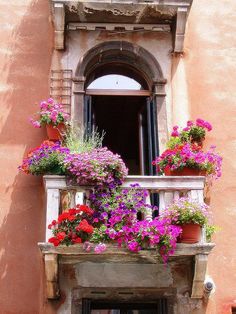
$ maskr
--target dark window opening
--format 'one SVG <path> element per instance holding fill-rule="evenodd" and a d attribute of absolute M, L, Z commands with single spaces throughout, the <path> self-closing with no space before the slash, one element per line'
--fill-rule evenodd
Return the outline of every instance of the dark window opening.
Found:
<path fill-rule="evenodd" d="M 82 304 L 83 304 L 82 308 L 83 308 L 82 314 L 168 314 L 167 299 L 159 299 L 155 301 L 151 302 L 122 302 L 95 300 L 84 299 Z"/>
<path fill-rule="evenodd" d="M 88 134 L 93 129 L 97 128 L 100 132 L 104 131 L 105 135 L 103 143 L 103 146 L 107 146 L 111 151 L 120 155 L 129 169 L 129 175 L 151 175 L 155 174 L 155 170 L 152 164 L 152 162 L 158 154 L 158 146 L 155 104 L 148 98 L 144 96 L 108 96 L 100 95 L 98 96 L 86 96 L 85 105 L 85 124 L 86 124 Z"/>

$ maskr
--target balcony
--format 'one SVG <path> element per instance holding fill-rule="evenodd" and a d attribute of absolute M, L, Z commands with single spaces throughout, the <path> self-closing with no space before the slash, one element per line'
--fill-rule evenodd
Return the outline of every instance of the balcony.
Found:
<path fill-rule="evenodd" d="M 80 30 L 90 30 L 125 31 L 142 31 L 173 32 L 174 42 L 173 50 L 176 52 L 182 52 L 185 33 L 185 28 L 188 14 L 193 0 L 96 0 L 51 0 L 52 13 L 55 27 L 55 49 L 64 49 L 64 37 L 65 27 L 69 30 L 73 31 Z"/>
<path fill-rule="evenodd" d="M 143 250 L 137 253 L 132 253 L 124 248 L 120 249 L 113 245 L 109 245 L 107 250 L 101 254 L 89 253 L 85 252 L 80 244 L 68 247 L 64 246 L 55 247 L 47 242 L 52 235 L 50 230 L 46 228 L 45 239 L 45 243 L 39 243 L 39 247 L 44 257 L 47 286 L 47 298 L 52 299 L 57 298 L 59 294 L 58 277 L 58 271 L 59 265 L 76 265 L 80 263 L 89 262 L 100 264 L 103 263 L 148 264 L 156 264 L 160 269 L 157 252 L 153 249 Z M 159 212 L 162 212 L 166 206 L 174 200 L 182 196 L 188 196 L 199 201 L 203 201 L 203 193 L 205 181 L 205 177 L 186 176 L 184 177 L 171 177 L 165 176 L 161 177 L 155 176 L 128 176 L 122 187 L 129 188 L 130 184 L 139 183 L 141 189 L 147 189 L 150 197 L 152 193 L 158 193 L 159 197 Z M 92 187 L 90 186 L 80 186 L 68 184 L 64 176 L 44 176 L 44 182 L 47 199 L 46 226 L 51 223 L 52 219 L 57 219 L 59 213 L 64 209 L 69 207 L 73 207 L 77 204 L 88 204 L 88 194 Z M 201 241 L 196 244 L 178 244 L 174 256 L 171 257 L 170 262 L 178 260 L 180 263 L 184 260 L 193 263 L 193 270 L 191 282 L 191 298 L 201 299 L 204 294 L 204 282 L 206 274 L 207 261 L 208 255 L 215 245 L 212 243 L 207 243 L 205 237 L 205 232 L 203 229 Z M 152 219 L 152 212 L 148 212 L 146 218 Z M 163 271 L 166 271 L 164 267 Z"/>

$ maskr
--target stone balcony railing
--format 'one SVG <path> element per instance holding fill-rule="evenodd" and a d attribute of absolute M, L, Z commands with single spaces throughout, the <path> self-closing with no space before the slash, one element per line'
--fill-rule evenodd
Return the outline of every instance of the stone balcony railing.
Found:
<path fill-rule="evenodd" d="M 73 265 L 87 261 L 98 263 L 142 263 L 151 264 L 158 263 L 158 257 L 157 253 L 154 249 L 144 250 L 137 253 L 132 253 L 125 249 L 119 249 L 110 245 L 104 253 L 98 255 L 91 252 L 88 253 L 83 250 L 81 245 L 76 245 L 69 247 L 61 246 L 55 247 L 47 242 L 52 235 L 50 230 L 46 228 L 44 243 L 38 243 L 44 257 L 47 286 L 47 294 L 48 298 L 56 298 L 59 292 L 58 281 L 58 264 L 73 264 Z M 128 176 L 123 185 L 124 188 L 129 188 L 130 184 L 139 183 L 141 189 L 145 189 L 149 191 L 149 196 L 153 193 L 158 193 L 159 197 L 159 213 L 163 211 L 167 205 L 182 196 L 188 196 L 201 202 L 203 201 L 203 194 L 205 181 L 204 177 L 187 176 L 183 177 L 171 177 L 165 176 L 161 177 L 155 176 Z M 44 181 L 47 199 L 46 214 L 46 226 L 50 224 L 54 219 L 56 220 L 60 212 L 66 208 L 75 206 L 77 204 L 88 204 L 88 196 L 91 186 L 85 186 L 69 185 L 64 176 L 44 176 Z M 194 262 L 194 266 L 191 298 L 202 298 L 204 293 L 204 282 L 206 274 L 207 261 L 208 255 L 214 246 L 212 243 L 206 243 L 205 232 L 203 229 L 201 241 L 196 244 L 178 244 L 173 258 L 187 257 L 192 258 Z M 146 218 L 151 219 L 153 213 L 149 212 Z"/>
<path fill-rule="evenodd" d="M 150 197 L 152 193 L 158 193 L 159 197 L 159 213 L 161 213 L 166 207 L 170 203 L 182 196 L 189 196 L 193 199 L 203 202 L 203 194 L 205 178 L 203 177 L 197 177 L 187 176 L 183 177 L 175 176 L 177 177 L 159 176 L 128 176 L 125 181 L 125 182 L 121 187 L 128 188 L 133 184 L 138 183 L 141 189 L 148 190 Z M 88 195 L 92 188 L 91 186 L 81 186 L 68 184 L 64 176 L 54 176 L 44 176 L 44 181 L 47 198 L 47 204 L 46 225 L 49 225 L 52 221 L 57 218 L 61 210 L 68 208 L 73 207 L 77 204 L 89 204 Z M 51 230 L 46 230 L 45 238 L 46 242 L 52 235 Z M 145 218 L 151 219 L 153 212 L 149 212 Z M 203 232 L 201 243 L 205 243 L 205 237 Z M 151 202 L 148 198 L 147 203 Z"/>

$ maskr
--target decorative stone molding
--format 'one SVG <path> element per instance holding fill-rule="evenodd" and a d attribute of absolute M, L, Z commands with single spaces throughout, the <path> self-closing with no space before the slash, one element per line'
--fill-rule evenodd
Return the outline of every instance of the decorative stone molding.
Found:
<path fill-rule="evenodd" d="M 59 50 L 64 49 L 64 36 L 65 24 L 69 30 L 101 30 L 117 32 L 125 31 L 160 31 L 169 32 L 171 28 L 173 30 L 174 44 L 173 51 L 178 53 L 183 52 L 183 47 L 187 17 L 193 0 L 167 0 L 141 1 L 137 0 L 129 1 L 118 0 L 114 1 L 106 0 L 57 0 L 49 0 L 51 1 L 54 24 L 55 28 L 55 49 Z"/>

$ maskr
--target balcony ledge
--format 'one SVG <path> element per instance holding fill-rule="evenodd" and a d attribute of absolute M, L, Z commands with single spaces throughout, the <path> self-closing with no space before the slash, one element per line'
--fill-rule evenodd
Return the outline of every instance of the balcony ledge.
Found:
<path fill-rule="evenodd" d="M 97 254 L 93 252 L 85 252 L 80 244 L 67 247 L 63 246 L 54 247 L 51 243 L 38 243 L 38 245 L 44 258 L 46 279 L 47 283 L 47 297 L 50 299 L 58 298 L 59 294 L 58 275 L 58 264 L 70 264 L 74 265 L 80 263 L 86 262 L 105 263 L 135 263 L 156 264 L 160 263 L 158 258 L 159 256 L 155 249 L 143 250 L 137 253 L 133 253 L 124 248 L 117 248 L 117 245 L 107 245 L 107 249 L 104 253 Z M 192 285 L 192 291 L 191 298 L 200 299 L 204 296 L 204 282 L 206 275 L 207 262 L 209 254 L 214 247 L 214 243 L 198 243 L 196 244 L 178 244 L 174 255 L 170 258 L 170 262 L 181 257 L 185 257 L 194 258 L 194 273 Z"/>

